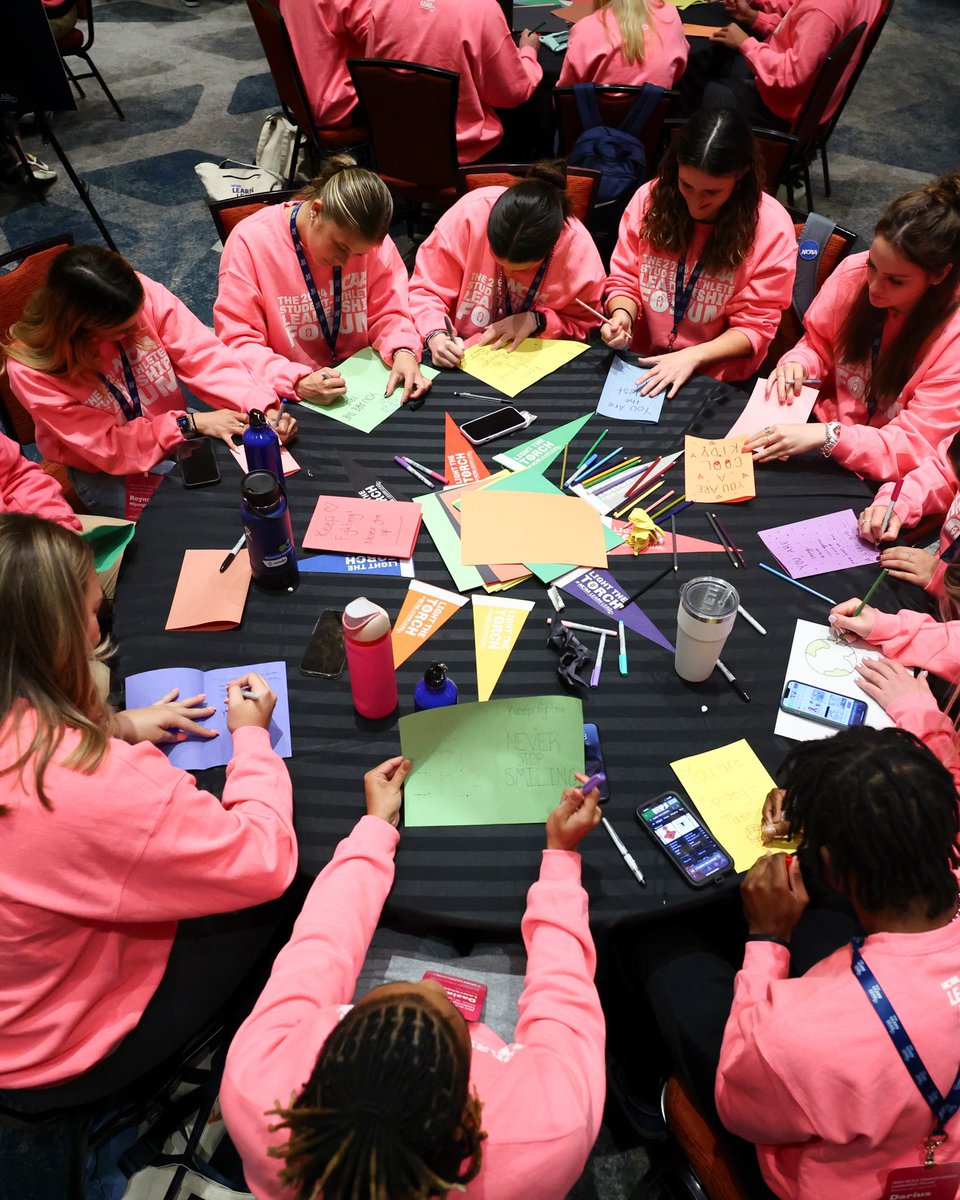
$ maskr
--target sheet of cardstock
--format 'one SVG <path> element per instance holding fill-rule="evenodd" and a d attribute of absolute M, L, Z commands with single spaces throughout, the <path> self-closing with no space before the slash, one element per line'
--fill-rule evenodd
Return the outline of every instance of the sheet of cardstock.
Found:
<path fill-rule="evenodd" d="M 742 740 L 672 762 L 670 766 L 716 839 L 732 857 L 737 871 L 748 870 L 768 849 L 762 841 L 762 808 L 768 792 L 777 785 L 747 741 Z M 776 848 L 786 848 L 785 842 L 776 842 Z"/>
<path fill-rule="evenodd" d="M 613 621 L 623 621 L 624 625 L 669 652 L 674 654 L 674 647 L 639 607 L 633 602 L 621 607 L 631 594 L 618 584 L 609 572 L 591 569 L 586 571 L 577 570 L 555 579 L 555 585 L 584 602 Z"/>
<path fill-rule="evenodd" d="M 508 471 L 500 471 L 483 479 L 459 486 L 447 488 L 437 494 L 439 503 L 446 513 L 459 538 L 461 529 L 460 500 L 465 491 L 470 491 L 497 485 L 502 480 L 513 478 Z M 479 564 L 477 568 L 487 590 L 493 587 L 496 591 L 499 585 L 519 582 L 530 576 L 530 571 L 522 564 L 512 563 Z"/>
<path fill-rule="evenodd" d="M 742 449 L 743 438 L 727 439 L 701 439 L 687 435 L 684 440 L 685 474 L 684 492 L 687 500 L 713 504 L 730 503 L 755 498 L 754 465 L 752 455 Z"/>
<path fill-rule="evenodd" d="M 185 551 L 172 603 L 165 626 L 165 630 L 222 630 L 236 627 L 241 621 L 251 578 L 251 571 L 247 549 L 243 547 L 225 572 L 220 573 L 220 566 L 229 552 L 229 548 L 212 550 L 190 549 Z"/>
<path fill-rule="evenodd" d="M 683 29 L 684 35 L 688 38 L 695 37 L 712 38 L 715 32 L 717 27 L 694 24 L 683 23 Z"/>
<path fill-rule="evenodd" d="M 464 565 L 461 561 L 461 547 L 458 522 L 454 525 L 436 493 L 428 493 L 415 498 L 421 506 L 424 524 L 457 590 L 462 592 L 482 586 L 484 581 L 476 567 Z"/>
<path fill-rule="evenodd" d="M 561 454 L 563 450 L 577 435 L 594 414 L 588 413 L 548 432 L 542 433 L 525 443 L 494 455 L 493 460 L 512 470 L 518 470 L 535 467 L 542 473 Z"/>
<path fill-rule="evenodd" d="M 806 423 L 819 394 L 818 389 L 803 386 L 799 397 L 794 397 L 790 405 L 780 405 L 775 387 L 768 398 L 767 393 L 767 379 L 758 380 L 742 412 L 728 432 L 727 437 L 748 437 L 766 427 L 784 423 Z"/>
<path fill-rule="evenodd" d="M 385 557 L 408 558 L 412 556 L 422 517 L 421 506 L 414 502 L 386 502 L 353 497 L 320 495 L 303 540 L 303 549 L 343 552 Z"/>
<path fill-rule="evenodd" d="M 474 636 L 477 670 L 478 700 L 483 703 L 488 700 L 511 654 L 529 613 L 535 602 L 502 597 L 476 596 L 471 597 L 473 605 Z"/>
<path fill-rule="evenodd" d="M 390 372 L 372 347 L 366 347 L 335 367 L 343 376 L 347 389 L 346 396 L 327 405 L 304 401 L 300 405 L 368 434 L 401 407 L 400 400 L 402 389 L 398 387 L 389 397 L 384 395 Z M 422 364 L 421 373 L 428 379 L 434 379 L 440 371 Z"/>
<path fill-rule="evenodd" d="M 409 578 L 413 579 L 415 571 L 413 559 L 384 558 L 361 555 L 331 554 L 320 554 L 298 560 L 299 573 L 323 573 L 349 575 L 366 575 Z"/>
<path fill-rule="evenodd" d="M 596 412 L 598 416 L 616 420 L 635 421 L 654 423 L 659 421 L 666 394 L 666 388 L 648 395 L 642 395 L 639 386 L 650 371 L 614 355 L 600 396 Z"/>
<path fill-rule="evenodd" d="M 572 25 L 594 12 L 593 0 L 574 0 L 569 6 L 550 10 L 551 14 L 560 17 Z"/>
<path fill-rule="evenodd" d="M 137 524 L 118 518 L 82 514 L 78 516 L 82 526 L 81 537 L 91 545 L 94 555 L 94 566 L 97 574 L 103 574 L 111 570 L 118 562 L 124 550 L 135 534 Z"/>
<path fill-rule="evenodd" d="M 573 559 L 576 564 L 586 566 L 604 566 L 606 562 L 606 545 L 599 513 L 580 498 L 542 494 L 535 492 L 503 492 L 489 489 L 464 493 L 461 502 L 461 554 L 463 563 L 474 565 L 491 562 L 552 562 Z"/>
<path fill-rule="evenodd" d="M 445 412 L 444 439 L 445 474 L 450 486 L 465 484 L 489 477 L 490 472 L 484 464 L 473 446 L 464 436 L 450 414 Z"/>
<path fill-rule="evenodd" d="M 457 594 L 414 579 L 410 584 L 400 612 L 393 626 L 392 643 L 395 668 L 399 667 L 467 602 L 467 598 Z"/>
<path fill-rule="evenodd" d="M 758 536 L 791 576 L 798 579 L 852 567 L 877 563 L 878 549 L 876 545 L 865 541 L 858 535 L 858 519 L 853 510 L 848 509 L 760 531 Z"/>
<path fill-rule="evenodd" d="M 403 716 L 398 722 L 402 754 L 414 763 L 404 787 L 404 823 L 406 827 L 484 825 L 542 823 L 557 804 L 564 788 L 572 785 L 574 772 L 584 770 L 583 711 L 579 698 L 561 696 L 536 696 L 456 705 Z"/>
<path fill-rule="evenodd" d="M 285 477 L 300 471 L 300 466 L 286 447 L 281 447 L 281 463 Z M 244 449 L 242 445 L 228 447 L 231 455 L 243 472 L 247 474 L 248 468 Z"/>
<path fill-rule="evenodd" d="M 510 397 L 516 397 L 520 392 L 563 366 L 589 348 L 586 343 L 570 340 L 527 338 L 515 350 L 499 349 L 495 350 L 486 345 L 468 346 L 461 361 L 460 369 Z"/>
<path fill-rule="evenodd" d="M 784 686 L 791 679 L 856 699 L 864 699 L 868 705 L 865 724 L 875 728 L 887 728 L 894 724 L 881 707 L 857 685 L 856 666 L 865 659 L 883 657 L 880 652 L 860 641 L 851 644 L 835 641 L 830 625 L 797 620 L 784 678 Z M 832 736 L 837 730 L 831 726 L 783 712 L 778 706 L 774 733 L 800 741 L 818 740 Z"/>

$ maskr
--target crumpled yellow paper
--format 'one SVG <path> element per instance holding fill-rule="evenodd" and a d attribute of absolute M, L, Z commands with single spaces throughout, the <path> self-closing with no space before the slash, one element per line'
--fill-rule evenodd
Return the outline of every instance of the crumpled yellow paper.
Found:
<path fill-rule="evenodd" d="M 654 522 L 645 509 L 636 506 L 629 514 L 628 518 L 632 527 L 625 535 L 626 542 L 633 550 L 634 554 L 638 555 L 653 545 L 662 543 L 665 536 L 664 531 Z"/>

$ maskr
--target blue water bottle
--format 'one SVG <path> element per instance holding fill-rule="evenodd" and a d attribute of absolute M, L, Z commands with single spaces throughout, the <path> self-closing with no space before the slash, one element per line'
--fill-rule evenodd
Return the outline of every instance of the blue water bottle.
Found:
<path fill-rule="evenodd" d="M 422 680 L 417 683 L 414 693 L 414 710 L 419 711 L 458 704 L 458 687 L 448 675 L 446 664 L 434 662 L 426 671 Z"/>
<path fill-rule="evenodd" d="M 253 578 L 262 587 L 273 590 L 292 590 L 299 583 L 299 571 L 285 490 L 276 476 L 271 471 L 260 470 L 247 473 L 242 482 L 241 517 Z"/>
<path fill-rule="evenodd" d="M 265 415 L 262 411 L 254 409 L 249 412 L 249 422 L 243 433 L 242 438 L 248 472 L 263 471 L 271 471 L 281 483 L 284 478 L 282 465 L 280 440 L 275 430 L 271 428 Z"/>

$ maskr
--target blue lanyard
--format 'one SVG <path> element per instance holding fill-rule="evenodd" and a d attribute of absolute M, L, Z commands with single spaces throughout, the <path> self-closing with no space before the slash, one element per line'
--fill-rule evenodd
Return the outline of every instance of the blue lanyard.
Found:
<path fill-rule="evenodd" d="M 540 264 L 518 311 L 525 312 L 530 309 L 539 291 L 551 260 L 553 251 Z M 505 310 L 505 315 L 514 315 L 509 291 L 503 269 L 500 267 L 498 277 L 498 289 L 503 301 L 502 306 Z M 501 306 L 498 302 L 498 319 Z"/>
<path fill-rule="evenodd" d="M 336 359 L 336 344 L 340 329 L 342 305 L 342 272 L 339 266 L 333 267 L 333 289 L 334 293 L 332 330 L 327 320 L 320 297 L 305 254 L 296 224 L 296 217 L 303 204 L 298 204 L 291 210 L 290 223 L 291 236 L 303 277 L 316 313 L 325 340 L 332 356 Z"/>
<path fill-rule="evenodd" d="M 678 261 L 675 280 L 675 295 L 673 317 L 673 326 L 668 339 L 667 351 L 673 350 L 679 328 L 689 306 L 695 288 L 703 268 L 702 260 L 697 261 L 685 286 L 685 279 L 686 259 L 684 254 Z"/>
<path fill-rule="evenodd" d="M 928 1143 L 928 1162 L 933 1160 L 929 1155 L 930 1139 L 945 1140 L 945 1126 L 960 1107 L 960 1071 L 957 1076 L 946 1098 L 943 1097 L 923 1063 L 910 1038 L 876 978 L 860 953 L 864 937 L 855 937 L 852 941 L 852 971 L 873 1005 L 922 1097 L 933 1113 L 935 1124 Z"/>
<path fill-rule="evenodd" d="M 142 417 L 142 408 L 138 389 L 131 365 L 122 344 L 118 343 L 118 349 L 125 381 L 128 391 L 128 396 L 101 372 L 97 372 L 97 376 L 106 387 L 119 406 L 127 422 L 136 418 Z"/>

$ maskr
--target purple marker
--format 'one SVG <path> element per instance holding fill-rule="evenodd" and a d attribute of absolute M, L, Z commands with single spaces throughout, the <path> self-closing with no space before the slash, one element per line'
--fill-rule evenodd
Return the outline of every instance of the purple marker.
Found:
<path fill-rule="evenodd" d="M 598 773 L 593 775 L 586 781 L 579 786 L 585 796 L 595 788 L 600 788 L 606 781 L 606 777 L 604 773 Z"/>

